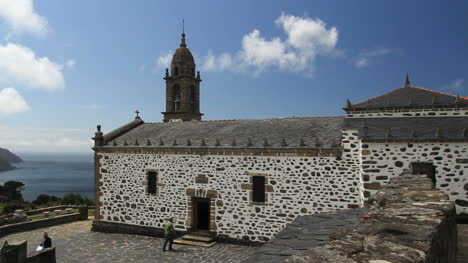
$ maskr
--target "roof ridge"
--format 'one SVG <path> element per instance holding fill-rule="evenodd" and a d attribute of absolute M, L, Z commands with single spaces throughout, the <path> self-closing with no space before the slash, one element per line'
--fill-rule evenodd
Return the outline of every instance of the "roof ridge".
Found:
<path fill-rule="evenodd" d="M 145 124 L 157 124 L 161 123 L 161 124 L 165 123 L 169 124 L 178 123 L 189 123 L 208 122 L 225 122 L 230 121 L 249 120 L 265 120 L 284 119 L 299 119 L 318 118 L 342 118 L 346 117 L 342 115 L 340 116 L 311 116 L 291 117 L 282 117 L 262 118 L 257 118 L 247 119 L 249 118 L 241 119 L 233 119 L 213 120 L 190 121 L 174 122 L 145 122 Z"/>

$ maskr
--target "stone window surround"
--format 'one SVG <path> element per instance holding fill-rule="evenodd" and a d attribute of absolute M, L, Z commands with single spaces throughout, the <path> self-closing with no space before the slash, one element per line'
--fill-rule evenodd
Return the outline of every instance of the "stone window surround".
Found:
<path fill-rule="evenodd" d="M 249 173 L 249 183 L 247 184 L 241 184 L 241 189 L 248 191 L 249 200 L 249 204 L 251 205 L 266 206 L 268 205 L 268 193 L 273 192 L 273 186 L 269 184 L 269 178 L 268 174 L 264 173 Z M 253 176 L 260 176 L 265 177 L 265 202 L 254 202 L 253 199 Z"/>
<path fill-rule="evenodd" d="M 145 189 L 145 193 L 149 196 L 157 196 L 160 191 L 160 188 L 165 187 L 165 184 L 159 183 L 160 175 L 160 170 L 158 169 L 146 169 L 145 171 L 145 175 L 146 175 L 142 183 L 144 185 Z M 157 193 L 153 194 L 148 193 L 148 173 L 150 172 L 155 172 L 156 174 L 156 192 Z"/>

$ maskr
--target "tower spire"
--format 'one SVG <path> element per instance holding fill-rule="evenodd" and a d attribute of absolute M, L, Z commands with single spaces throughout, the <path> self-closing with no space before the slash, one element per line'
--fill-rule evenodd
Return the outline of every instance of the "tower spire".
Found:
<path fill-rule="evenodd" d="M 182 25 L 183 23 L 182 37 L 180 47 L 185 47 L 187 46 L 185 40 L 185 33 L 184 24 L 184 20 L 183 18 Z"/>
<path fill-rule="evenodd" d="M 406 76 L 405 87 L 410 87 L 411 85 L 409 75 L 409 73 L 407 73 Z"/>

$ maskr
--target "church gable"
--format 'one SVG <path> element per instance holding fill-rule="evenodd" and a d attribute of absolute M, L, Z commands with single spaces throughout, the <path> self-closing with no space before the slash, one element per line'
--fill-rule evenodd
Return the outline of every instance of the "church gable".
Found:
<path fill-rule="evenodd" d="M 445 106 L 456 107 L 460 105 L 468 106 L 468 100 L 462 97 L 459 97 L 455 95 L 440 92 L 416 86 L 405 86 L 379 96 L 355 104 L 351 104 L 350 107 L 345 108 L 347 111 L 356 109 L 360 110 L 367 109 L 392 108 L 405 107 L 411 108 L 416 107 L 438 107 Z"/>

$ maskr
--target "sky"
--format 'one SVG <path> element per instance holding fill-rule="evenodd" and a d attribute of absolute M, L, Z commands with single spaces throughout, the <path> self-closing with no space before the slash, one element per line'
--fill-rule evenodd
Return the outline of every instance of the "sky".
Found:
<path fill-rule="evenodd" d="M 161 122 L 165 104 L 164 68 L 168 67 L 173 51 L 179 46 L 183 18 L 188 47 L 194 55 L 198 69 L 201 73 L 201 111 L 205 120 L 307 116 L 329 116 L 344 115 L 342 108 L 348 98 L 355 103 L 402 86 L 408 71 L 413 85 L 468 97 L 468 2 L 463 0 L 443 1 L 416 0 L 370 1 L 297 1 L 247 0 L 225 1 L 82 0 L 78 1 L 48 0 L 0 0 L 0 146 L 16 152 L 92 152 L 92 139 L 98 123 L 104 132 L 108 132 L 134 119 L 137 108 L 143 120 L 149 122 Z"/>

